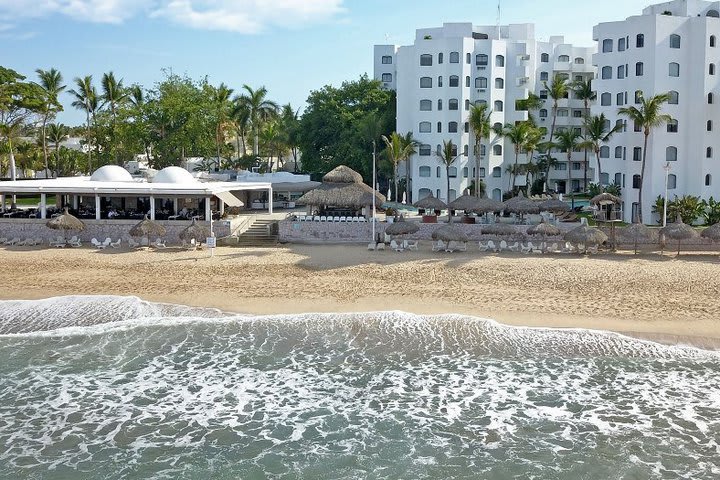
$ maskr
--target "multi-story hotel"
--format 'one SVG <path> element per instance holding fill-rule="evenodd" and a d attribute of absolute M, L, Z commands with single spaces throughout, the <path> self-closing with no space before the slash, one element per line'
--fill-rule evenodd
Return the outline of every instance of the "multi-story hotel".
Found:
<path fill-rule="evenodd" d="M 565 43 L 563 37 L 550 37 L 548 41 L 535 40 L 533 24 L 525 24 L 502 26 L 474 26 L 469 23 L 448 23 L 441 27 L 417 30 L 414 44 L 409 46 L 377 45 L 374 51 L 375 77 L 387 87 L 397 91 L 397 132 L 411 132 L 420 145 L 410 162 L 410 193 L 413 201 L 432 193 L 447 201 L 446 173 L 437 154 L 442 142 L 451 139 L 458 148 L 458 158 L 450 170 L 450 201 L 470 186 L 475 177 L 476 153 L 479 157 L 480 178 L 486 185 L 488 195 L 498 200 L 512 186 L 512 177 L 506 168 L 515 162 L 514 148 L 511 142 L 492 133 L 479 152 L 474 152 L 475 138 L 468 125 L 470 106 L 475 103 L 487 103 L 492 111 L 491 124 L 502 125 L 528 119 L 528 111 L 516 110 L 516 101 L 525 99 L 531 91 L 546 101 L 545 105 L 534 114 L 539 124 L 550 130 L 552 102 L 544 85 L 550 82 L 555 74 L 565 74 L 569 81 L 593 79 L 596 72 L 591 62 L 592 48 L 579 48 Z M 550 173 L 550 187 L 561 192 L 581 190 L 584 177 L 584 152 L 574 152 L 569 166 L 565 154 L 556 155 L 559 162 Z M 568 98 L 559 100 L 556 128 L 581 128 L 585 113 L 584 104 L 571 93 Z M 527 184 L 525 176 L 517 176 L 514 184 L 520 186 Z M 587 175 L 592 180 L 596 174 L 591 167 Z M 520 154 L 520 163 L 527 163 L 526 154 Z M 570 186 L 566 185 L 570 169 Z"/>
<path fill-rule="evenodd" d="M 642 15 L 629 17 L 625 20 L 598 24 L 592 32 L 598 46 L 593 62 L 597 67 L 598 74 L 593 86 L 597 93 L 597 100 L 592 108 L 593 115 L 603 113 L 614 122 L 623 119 L 617 114 L 619 107 L 638 104 L 640 95 L 647 97 L 661 93 L 669 93 L 670 99 L 662 111 L 671 115 L 674 120 L 653 130 L 649 138 L 643 186 L 643 219 L 646 224 L 658 219 L 650 214 L 655 198 L 665 195 L 666 179 L 669 199 L 687 194 L 708 198 L 720 195 L 720 145 L 718 134 L 720 127 L 720 94 L 718 78 L 720 65 L 720 3 L 697 0 L 678 0 L 651 6 L 643 10 Z M 644 135 L 637 127 L 624 121 L 625 129 L 613 137 L 601 152 L 604 182 L 616 182 L 622 186 L 625 220 L 630 221 L 636 215 Z"/>

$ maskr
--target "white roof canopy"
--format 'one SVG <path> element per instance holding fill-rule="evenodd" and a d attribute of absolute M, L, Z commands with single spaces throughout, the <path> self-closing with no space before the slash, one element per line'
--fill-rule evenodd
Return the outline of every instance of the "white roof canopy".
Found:
<path fill-rule="evenodd" d="M 229 192 L 216 192 L 214 195 L 223 201 L 226 205 L 233 207 L 240 207 L 245 204 L 233 194 Z"/>

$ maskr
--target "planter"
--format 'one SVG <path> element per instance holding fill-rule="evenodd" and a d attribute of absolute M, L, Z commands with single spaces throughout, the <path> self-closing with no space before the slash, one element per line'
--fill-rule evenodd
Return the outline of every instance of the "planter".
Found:
<path fill-rule="evenodd" d="M 423 215 L 422 218 L 422 223 L 437 223 L 437 216 L 433 215 Z"/>
<path fill-rule="evenodd" d="M 462 223 L 465 224 L 475 224 L 476 222 L 476 217 L 468 216 L 463 216 L 462 219 Z"/>

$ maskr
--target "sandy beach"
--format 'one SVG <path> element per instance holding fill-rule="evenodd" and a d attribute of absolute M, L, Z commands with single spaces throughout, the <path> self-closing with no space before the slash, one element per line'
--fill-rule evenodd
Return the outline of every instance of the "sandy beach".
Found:
<path fill-rule="evenodd" d="M 590 257 L 556 256 L 487 255 L 476 252 L 441 254 L 426 250 L 418 252 L 369 252 L 361 246 L 291 246 L 278 248 L 219 248 L 212 259 L 206 251 L 190 252 L 173 249 L 144 251 L 72 249 L 0 248 L 0 280 L 3 286 L 0 299 L 33 299 L 72 294 L 102 294 L 135 295 L 147 300 L 211 307 L 239 313 L 272 314 L 307 312 L 344 312 L 398 310 L 421 314 L 458 313 L 495 319 L 507 324 L 544 327 L 587 328 L 615 331 L 665 342 L 690 343 L 708 348 L 720 348 L 720 259 L 711 255 L 673 256 L 617 254 Z"/>

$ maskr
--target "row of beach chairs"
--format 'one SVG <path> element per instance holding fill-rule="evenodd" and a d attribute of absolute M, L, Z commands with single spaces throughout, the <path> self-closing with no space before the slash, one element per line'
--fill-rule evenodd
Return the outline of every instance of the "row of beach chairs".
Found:
<path fill-rule="evenodd" d="M 343 217 L 334 216 L 297 216 L 297 220 L 300 221 L 328 222 L 367 222 L 367 219 L 364 217 L 349 217 L 341 216 Z"/>
<path fill-rule="evenodd" d="M 24 240 L 18 237 L 14 238 L 0 238 L 0 245 L 11 246 L 35 246 L 44 244 L 42 239 L 28 238 Z"/>

